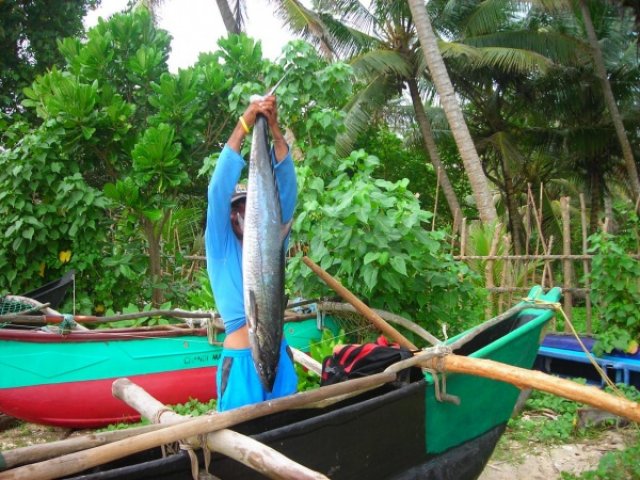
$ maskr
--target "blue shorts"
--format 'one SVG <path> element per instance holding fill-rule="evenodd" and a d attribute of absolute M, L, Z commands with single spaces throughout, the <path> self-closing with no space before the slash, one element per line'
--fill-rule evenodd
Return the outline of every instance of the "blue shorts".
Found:
<path fill-rule="evenodd" d="M 220 412 L 243 406 L 281 397 L 295 393 L 297 389 L 297 376 L 293 363 L 293 355 L 284 338 L 281 347 L 280 358 L 274 385 L 272 392 L 267 392 L 263 387 L 253 362 L 250 348 L 242 349 L 223 349 L 218 365 L 217 376 L 217 389 L 218 395 L 217 408 Z"/>

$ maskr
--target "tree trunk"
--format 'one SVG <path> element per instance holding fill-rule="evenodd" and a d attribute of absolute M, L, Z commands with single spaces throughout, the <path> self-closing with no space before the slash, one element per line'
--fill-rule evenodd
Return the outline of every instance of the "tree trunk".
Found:
<path fill-rule="evenodd" d="M 228 0 L 216 0 L 218 7 L 226 29 L 229 34 L 238 34 L 242 32 L 239 25 L 235 18 L 228 2 Z"/>
<path fill-rule="evenodd" d="M 507 159 L 500 153 L 504 182 L 504 189 L 508 214 L 509 227 L 512 237 L 515 255 L 522 255 L 524 248 L 524 227 L 517 203 L 517 194 L 515 189 L 511 172 L 509 168 Z"/>
<path fill-rule="evenodd" d="M 434 83 L 465 167 L 477 206 L 481 220 L 484 224 L 488 225 L 496 222 L 498 217 L 489 186 L 473 141 L 463 116 L 450 79 L 437 45 L 437 40 L 430 23 L 423 0 L 408 0 L 416 29 L 432 79 Z"/>
<path fill-rule="evenodd" d="M 588 6 L 584 0 L 580 0 L 580 6 L 592 54 L 595 69 L 603 90 L 604 98 L 617 134 L 620 144 L 631 187 L 632 199 L 634 203 L 640 196 L 640 181 L 631 146 L 618 108 L 608 78 L 602 54 L 592 21 Z"/>
<path fill-rule="evenodd" d="M 154 307 L 157 307 L 164 303 L 164 294 L 162 289 L 158 285 L 161 279 L 161 264 L 160 241 L 160 235 L 156 233 L 155 225 L 152 221 L 145 217 L 142 220 L 144 232 L 147 240 L 149 251 L 149 264 L 152 286 L 152 303 Z"/>
<path fill-rule="evenodd" d="M 599 222 L 602 209 L 604 195 L 603 188 L 603 181 L 600 172 L 596 170 L 590 172 L 590 208 L 591 206 L 590 215 L 590 223 L 589 225 L 590 233 L 594 233 L 598 231 L 599 227 Z"/>
<path fill-rule="evenodd" d="M 445 169 L 441 161 L 433 135 L 429 119 L 426 114 L 418 88 L 416 79 L 409 79 L 408 83 L 415 112 L 416 118 L 424 143 L 436 172 L 440 172 L 441 186 L 452 216 L 457 223 L 454 227 L 454 231 L 457 231 L 462 217 L 462 213 L 458 199 L 449 180 Z"/>

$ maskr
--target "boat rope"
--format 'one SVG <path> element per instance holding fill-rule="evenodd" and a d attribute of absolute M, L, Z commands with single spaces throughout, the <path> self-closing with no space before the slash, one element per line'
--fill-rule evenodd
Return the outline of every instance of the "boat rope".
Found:
<path fill-rule="evenodd" d="M 207 439 L 208 435 L 203 433 L 201 441 L 201 445 L 203 453 L 205 470 L 204 474 L 201 474 L 200 477 L 201 479 L 212 478 L 212 477 L 209 473 L 210 464 L 211 464 L 212 453 L 209 448 Z"/>
<path fill-rule="evenodd" d="M 437 401 L 442 403 L 445 402 L 460 405 L 460 398 L 455 395 L 447 394 L 447 374 L 444 368 L 444 358 L 453 352 L 450 346 L 446 344 L 447 338 L 446 325 L 443 324 L 442 328 L 444 337 L 444 340 L 434 347 L 430 348 L 429 351 L 432 351 L 436 359 L 436 369 L 423 368 L 423 370 L 431 374 L 434 382 L 434 395 Z"/>
<path fill-rule="evenodd" d="M 72 302 L 73 314 L 75 317 L 76 313 L 76 281 L 75 272 L 73 272 L 72 275 Z"/>
<path fill-rule="evenodd" d="M 208 446 L 207 437 L 206 432 L 205 434 L 198 436 L 201 449 L 202 449 L 204 461 L 204 471 L 200 472 L 199 462 L 195 451 L 194 444 L 188 443 L 180 443 L 180 450 L 184 451 L 188 454 L 191 464 L 192 480 L 201 480 L 214 478 L 209 472 L 211 461 L 211 451 Z"/>
<path fill-rule="evenodd" d="M 78 326 L 74 319 L 74 316 L 71 314 L 62 314 L 63 319 L 59 325 L 60 333 L 64 335 L 71 333 L 72 330 Z"/>
<path fill-rule="evenodd" d="M 558 302 L 551 302 L 539 299 L 535 299 L 536 304 L 540 304 L 552 306 L 557 313 L 562 316 L 564 320 L 569 327 L 573 335 L 590 362 L 605 383 L 618 395 L 624 398 L 624 395 L 602 368 L 597 361 L 595 357 L 589 350 L 583 342 L 573 324 L 564 311 L 561 304 Z"/>

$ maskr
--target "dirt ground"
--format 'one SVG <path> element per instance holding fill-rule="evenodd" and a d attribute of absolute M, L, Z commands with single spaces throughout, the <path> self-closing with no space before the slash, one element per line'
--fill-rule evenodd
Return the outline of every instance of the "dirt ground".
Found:
<path fill-rule="evenodd" d="M 625 445 L 625 439 L 629 437 L 630 432 L 623 430 L 605 432 L 596 439 L 590 439 L 580 443 L 551 446 L 539 445 L 527 445 L 505 440 L 501 441 L 479 480 L 555 480 L 561 478 L 561 472 L 577 474 L 597 468 L 600 458 L 607 452 L 624 449 Z"/>
<path fill-rule="evenodd" d="M 492 458 L 479 480 L 555 480 L 561 478 L 561 472 L 579 473 L 596 468 L 602 455 L 610 451 L 624 448 L 625 440 L 631 433 L 622 429 L 603 433 L 598 439 L 591 439 L 582 443 L 555 446 L 533 445 L 525 445 L 503 438 Z M 35 444 L 50 442 L 89 433 L 92 431 L 74 431 L 61 428 L 24 423 L 5 418 L 3 423 L 0 415 L 0 450 L 4 451 Z"/>

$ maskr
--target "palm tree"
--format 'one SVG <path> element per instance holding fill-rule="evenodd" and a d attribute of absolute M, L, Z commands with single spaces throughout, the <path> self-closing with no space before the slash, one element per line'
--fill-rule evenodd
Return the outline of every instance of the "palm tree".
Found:
<path fill-rule="evenodd" d="M 540 157 L 535 150 L 524 146 L 522 139 L 522 125 L 517 121 L 531 105 L 520 101 L 528 81 L 546 70 L 554 62 L 543 53 L 570 50 L 551 35 L 541 30 L 528 28 L 523 14 L 512 10 L 519 6 L 495 2 L 461 2 L 455 5 L 443 0 L 429 2 L 429 13 L 431 18 L 437 19 L 436 29 L 450 40 L 444 51 L 451 80 L 468 113 L 468 122 L 487 178 L 501 191 L 502 201 L 498 206 L 504 205 L 506 220 L 516 254 L 524 253 L 526 235 L 520 206 L 526 202 L 527 184 L 532 181 L 530 173 L 537 171 L 535 167 L 529 169 L 529 163 L 536 165 Z M 474 47 L 482 55 L 476 57 L 448 55 L 448 50 L 465 48 Z M 552 56 L 558 59 L 558 52 Z"/>
<path fill-rule="evenodd" d="M 218 7 L 226 29 L 229 34 L 238 34 L 244 31 L 246 6 L 244 0 L 216 0 Z"/>
<path fill-rule="evenodd" d="M 338 147 L 343 152 L 348 150 L 355 138 L 369 123 L 372 115 L 401 93 L 403 84 L 408 87 L 418 124 L 430 159 L 436 170 L 440 172 L 443 191 L 453 217 L 460 211 L 460 205 L 439 155 L 418 87 L 420 78 L 424 75 L 425 67 L 413 26 L 413 21 L 405 2 L 373 1 L 368 8 L 356 0 L 346 0 L 318 4 L 318 11 L 310 11 L 295 0 L 278 2 L 280 15 L 286 19 L 293 30 L 338 57 L 349 59 L 358 77 L 366 80 L 366 84 L 350 104 L 347 126 L 347 135 L 339 138 Z M 490 199 L 486 202 L 474 192 L 481 219 L 488 222 L 497 216 L 483 170 L 470 167 L 467 173 L 473 185 L 487 188 L 483 196 Z"/>
<path fill-rule="evenodd" d="M 422 51 L 429 69 L 430 75 L 437 91 L 465 167 L 482 222 L 488 225 L 495 223 L 498 217 L 494 204 L 488 181 L 485 175 L 472 138 L 470 134 L 459 104 L 440 51 L 438 47 L 438 40 L 433 30 L 423 1 L 417 0 L 408 0 L 418 37 L 422 46 Z"/>
<path fill-rule="evenodd" d="M 610 83 L 601 48 L 592 19 L 589 6 L 585 0 L 578 0 L 578 9 L 583 21 L 594 68 L 601 84 L 602 94 L 613 123 L 620 145 L 628 177 L 632 199 L 634 201 L 640 198 L 640 179 L 630 142 Z M 554 2 L 547 0 L 538 0 L 531 2 L 550 11 L 556 11 L 562 9 L 572 11 L 574 2 L 570 0 L 565 0 Z M 638 9 L 636 1 L 633 11 L 637 14 Z M 612 2 L 595 2 L 601 5 Z"/>
<path fill-rule="evenodd" d="M 518 250 L 519 215 L 518 192 L 526 190 L 527 183 L 548 185 L 553 178 L 566 178 L 568 172 L 585 176 L 587 189 L 592 195 L 592 220 L 597 221 L 598 212 L 606 193 L 605 180 L 617 167 L 616 150 L 608 142 L 607 122 L 602 122 L 602 109 L 587 93 L 580 95 L 579 88 L 590 84 L 591 77 L 583 70 L 591 68 L 589 47 L 582 38 L 582 29 L 574 15 L 554 10 L 557 15 L 550 15 L 520 2 L 462 2 L 452 9 L 451 2 L 430 2 L 430 8 L 436 7 L 438 24 L 453 41 L 484 48 L 488 46 L 507 47 L 513 52 L 524 49 L 545 56 L 538 68 L 523 75 L 513 71 L 505 75 L 502 68 L 469 68 L 467 64 L 449 63 L 451 77 L 457 91 L 467 102 L 473 132 L 488 178 L 501 189 L 508 209 L 510 230 L 514 240 L 514 250 Z M 618 52 L 625 50 L 623 35 L 610 35 L 618 31 L 627 31 L 618 18 L 609 17 L 603 30 L 609 34 L 604 43 L 609 47 L 607 58 L 628 65 Z M 555 158 L 550 165 L 542 167 L 541 160 Z M 623 89 L 618 88 L 619 101 L 625 101 Z M 634 85 L 638 83 L 630 79 L 617 84 Z M 612 69 L 612 79 L 621 77 Z M 538 81 L 551 74 L 549 81 Z M 545 115 L 535 115 L 542 110 Z"/>
<path fill-rule="evenodd" d="M 594 67 L 601 84 L 605 102 L 613 123 L 621 148 L 630 183 L 633 200 L 640 199 L 640 181 L 631 145 L 624 127 L 623 121 L 614 96 L 606 69 L 602 53 L 591 17 L 588 5 L 586 4 L 585 0 L 580 0 L 579 4 L 593 57 Z"/>

